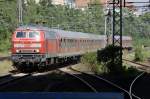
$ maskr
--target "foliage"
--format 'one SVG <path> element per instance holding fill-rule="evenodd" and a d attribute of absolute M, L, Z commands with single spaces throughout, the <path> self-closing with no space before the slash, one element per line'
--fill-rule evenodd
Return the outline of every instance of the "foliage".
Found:
<path fill-rule="evenodd" d="M 11 34 L 11 33 L 15 28 L 17 24 L 15 23 L 17 23 L 16 14 L 17 16 L 16 11 L 16 0 L 7 0 L 5 1 L 1 1 L 0 4 L 0 51 L 4 51 L 9 49 L 10 45 L 10 40 L 9 42 Z"/>
<path fill-rule="evenodd" d="M 141 45 L 137 45 L 135 49 L 135 61 L 143 61 L 144 60 L 144 56 L 143 52 L 142 47 Z"/>
<path fill-rule="evenodd" d="M 4 61 L 0 61 L 0 76 L 7 75 L 9 71 L 13 70 L 11 61 L 5 60 Z"/>
<path fill-rule="evenodd" d="M 118 46 L 108 45 L 110 46 L 108 46 L 105 48 L 99 51 L 98 50 L 97 56 L 98 54 L 98 58 L 97 58 L 99 62 L 105 64 L 106 68 L 108 69 L 109 73 L 118 74 L 118 73 L 122 73 L 124 69 L 121 64 L 122 59 L 121 61 L 120 56 L 120 49 L 122 49 Z M 115 57 L 114 59 L 112 58 Z"/>
<path fill-rule="evenodd" d="M 121 76 L 128 77 L 135 77 L 140 74 L 140 70 L 139 72 L 135 67 L 131 66 L 124 65 L 123 67 L 124 69 L 124 71 L 123 71 Z"/>
<path fill-rule="evenodd" d="M 83 55 L 81 59 L 81 63 L 87 65 L 89 68 L 90 69 L 94 72 L 98 74 L 100 73 L 104 73 L 108 71 L 107 70 L 104 66 L 104 64 L 99 63 L 97 60 L 97 56 L 96 52 L 90 52 L 92 53 L 87 53 Z"/>
<path fill-rule="evenodd" d="M 38 23 L 46 22 L 46 25 L 49 27 L 56 27 L 67 30 L 77 31 L 84 32 L 88 32 L 102 34 L 103 32 L 103 23 L 102 23 L 104 20 L 103 16 L 102 7 L 100 6 L 90 6 L 90 8 L 83 11 L 81 9 L 77 9 L 71 8 L 68 6 L 54 5 L 53 6 L 49 0 L 40 0 L 40 4 L 36 4 L 33 2 L 27 2 L 27 6 L 24 7 L 25 11 L 24 23 L 25 21 L 27 25 L 29 23 L 33 23 L 40 22 Z"/>
<path fill-rule="evenodd" d="M 148 12 L 140 16 L 135 16 L 132 11 L 129 11 L 129 9 L 124 9 L 123 22 L 123 34 L 126 35 L 131 35 L 136 42 L 134 43 L 137 44 L 137 40 L 139 40 L 141 44 L 148 46 L 150 46 L 145 42 L 143 42 L 143 40 L 147 40 L 146 41 L 150 39 L 150 21 L 149 23 L 150 17 L 150 12 Z"/>
<path fill-rule="evenodd" d="M 149 12 L 144 14 L 140 16 L 135 16 L 132 11 L 127 10 L 129 9 L 124 9 L 123 24 L 123 34 L 126 35 L 131 35 L 133 38 L 133 44 L 136 46 L 138 44 L 146 46 L 150 46 L 149 41 L 150 43 L 150 22 L 148 21 L 150 18 L 150 14 Z"/>

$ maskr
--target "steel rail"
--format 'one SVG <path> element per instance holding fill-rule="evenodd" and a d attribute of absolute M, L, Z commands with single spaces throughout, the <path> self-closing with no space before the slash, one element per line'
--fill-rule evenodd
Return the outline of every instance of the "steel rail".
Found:
<path fill-rule="evenodd" d="M 91 76 L 98 78 L 100 80 L 102 80 L 111 85 L 125 92 L 130 96 L 130 93 L 125 89 L 116 84 L 115 84 L 112 82 L 104 78 L 100 77 L 97 75 L 92 75 L 78 70 L 74 69 L 70 67 L 70 69 L 75 71 L 78 72 Z M 142 99 L 141 98 L 132 93 L 131 95 L 136 98 L 138 99 Z"/>
<path fill-rule="evenodd" d="M 150 69 L 150 66 L 148 65 L 143 64 L 132 61 L 130 60 L 124 59 L 122 60 L 126 61 L 139 65 L 146 67 L 149 67 Z"/>
<path fill-rule="evenodd" d="M 138 74 L 136 78 L 135 76 L 135 78 L 130 85 L 129 91 L 130 97 L 130 99 L 132 99 L 131 93 L 132 95 L 132 89 L 134 84 L 137 80 L 139 78 L 145 74 L 147 72 L 143 72 L 141 73 L 139 75 Z M 132 61 L 131 60 L 123 59 L 125 61 L 129 62 L 142 66 L 149 68 L 150 68 L 150 66 L 143 64 Z"/>
<path fill-rule="evenodd" d="M 143 72 L 137 76 L 132 82 L 129 89 L 130 99 L 132 99 L 132 89 L 133 85 L 136 81 L 136 80 L 145 74 L 145 72 Z"/>
<path fill-rule="evenodd" d="M 10 76 L 11 76 L 11 74 L 7 74 L 7 75 L 0 76 L 0 79 L 6 78 Z"/>
<path fill-rule="evenodd" d="M 60 71 L 72 76 L 76 78 L 82 82 L 90 88 L 93 92 L 98 93 L 98 91 L 91 85 L 86 81 L 83 79 L 73 74 L 66 72 L 62 70 L 58 69 L 58 71 Z"/>
<path fill-rule="evenodd" d="M 25 74 L 27 75 L 23 75 L 23 76 L 12 79 L 1 82 L 0 85 L 1 86 L 3 87 L 4 86 L 11 83 L 12 82 L 14 82 L 27 77 L 32 75 L 30 74 Z M 16 75 L 18 75 L 17 73 Z M 15 76 L 14 74 L 13 76 Z"/>

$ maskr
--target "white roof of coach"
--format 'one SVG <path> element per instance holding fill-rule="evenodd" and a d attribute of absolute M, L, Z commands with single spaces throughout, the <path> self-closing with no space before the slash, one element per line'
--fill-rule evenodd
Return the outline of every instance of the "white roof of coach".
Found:
<path fill-rule="evenodd" d="M 106 39 L 106 36 L 104 35 L 99 35 L 88 33 L 77 32 L 67 31 L 56 29 L 51 29 L 51 30 L 56 32 L 60 37 L 65 38 L 74 38 L 79 39 L 77 38 L 86 39 L 84 38 L 89 39 L 96 39 L 96 40 L 100 39 L 104 40 L 102 39 Z"/>

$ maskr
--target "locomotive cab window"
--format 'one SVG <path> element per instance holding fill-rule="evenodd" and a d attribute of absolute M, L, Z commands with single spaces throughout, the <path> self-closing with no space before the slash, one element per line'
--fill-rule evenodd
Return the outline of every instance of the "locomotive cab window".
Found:
<path fill-rule="evenodd" d="M 29 32 L 29 38 L 39 38 L 40 36 L 39 32 Z"/>
<path fill-rule="evenodd" d="M 16 34 L 16 38 L 25 38 L 26 36 L 26 32 L 17 32 Z"/>

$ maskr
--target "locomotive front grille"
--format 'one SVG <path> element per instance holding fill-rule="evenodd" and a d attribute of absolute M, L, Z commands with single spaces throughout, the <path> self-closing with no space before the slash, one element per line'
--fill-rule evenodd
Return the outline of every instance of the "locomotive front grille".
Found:
<path fill-rule="evenodd" d="M 34 53 L 39 53 L 39 49 L 18 49 L 17 48 L 16 53 L 20 54 L 23 53 L 21 54 L 26 53 L 24 54 L 29 53 L 27 54 Z"/>
<path fill-rule="evenodd" d="M 35 53 L 35 51 L 31 50 L 21 50 L 21 53 Z"/>
<path fill-rule="evenodd" d="M 39 61 L 46 56 L 42 54 L 12 54 L 11 59 L 14 61 L 20 62 L 23 61 L 31 61 L 31 62 L 35 61 Z"/>

